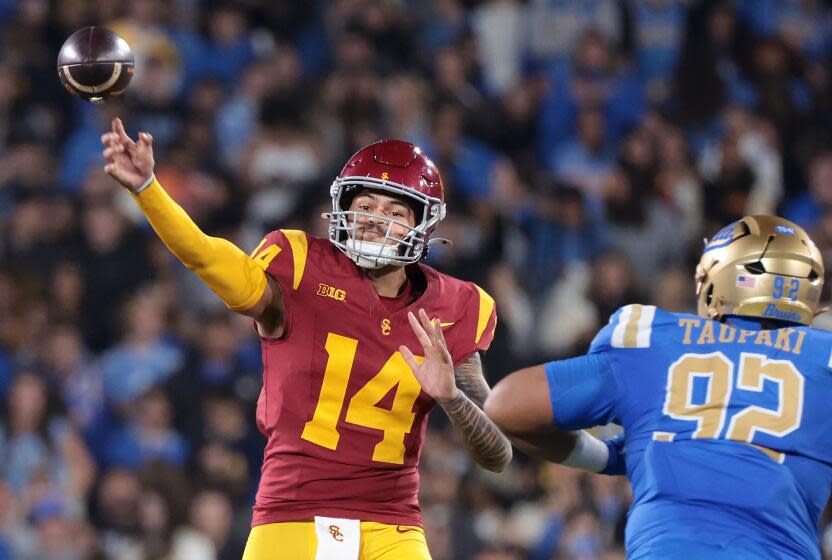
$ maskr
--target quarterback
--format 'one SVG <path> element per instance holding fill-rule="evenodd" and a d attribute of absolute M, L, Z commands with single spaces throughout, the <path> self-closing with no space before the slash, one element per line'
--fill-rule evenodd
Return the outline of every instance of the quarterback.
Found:
<path fill-rule="evenodd" d="M 832 489 L 832 333 L 811 327 L 820 299 L 825 274 L 821 254 L 807 234 L 794 223 L 772 216 L 749 216 L 725 227 L 707 243 L 696 272 L 698 315 L 672 313 L 646 305 L 628 305 L 617 311 L 595 338 L 587 355 L 520 370 L 499 382 L 485 404 L 486 411 L 517 445 L 534 455 L 590 471 L 627 474 L 635 493 L 625 532 L 628 559 L 819 559 L 818 520 Z M 612 421 L 624 427 L 623 439 L 606 445 L 581 430 Z"/>
<path fill-rule="evenodd" d="M 212 288 L 231 310 L 253 318 L 261 340 L 264 380 L 257 408 L 257 426 L 268 439 L 244 560 L 420 560 L 430 558 L 422 529 L 418 497 L 418 463 L 429 411 L 437 402 L 453 422 L 471 456 L 483 467 L 499 472 L 511 459 L 511 444 L 481 409 L 490 391 L 482 372 L 479 352 L 489 348 L 496 323 L 494 300 L 478 286 L 446 276 L 419 262 L 426 254 L 432 233 L 445 213 L 443 184 L 435 165 L 414 145 L 398 140 L 383 140 L 359 150 L 346 164 L 331 186 L 332 210 L 329 214 L 329 239 L 320 239 L 296 230 L 273 231 L 248 255 L 226 240 L 205 235 L 163 189 L 153 174 L 152 136 L 142 131 L 136 143 L 128 137 L 120 120 L 114 118 L 111 131 L 102 136 L 105 171 L 128 189 L 168 249 Z M 424 357 L 410 353 L 421 345 L 431 367 L 423 366 Z"/>

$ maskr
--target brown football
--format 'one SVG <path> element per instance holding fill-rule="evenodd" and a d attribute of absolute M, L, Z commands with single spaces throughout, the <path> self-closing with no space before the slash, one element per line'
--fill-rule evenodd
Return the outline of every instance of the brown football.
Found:
<path fill-rule="evenodd" d="M 103 27 L 89 26 L 74 32 L 63 44 L 58 54 L 57 69 L 60 79 L 69 92 L 93 103 L 101 103 L 109 97 L 122 94 L 127 87 L 135 70 L 134 56 L 127 42 L 117 34 Z"/>

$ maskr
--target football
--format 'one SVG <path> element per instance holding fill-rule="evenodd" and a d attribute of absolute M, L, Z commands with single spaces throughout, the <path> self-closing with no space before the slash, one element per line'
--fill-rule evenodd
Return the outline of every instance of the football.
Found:
<path fill-rule="evenodd" d="M 110 97 L 122 94 L 129 84 L 135 70 L 134 56 L 127 42 L 114 32 L 102 27 L 91 26 L 78 30 L 69 36 L 60 49 L 57 61 L 57 72 L 66 89 L 72 94 L 94 103 L 101 103 Z"/>

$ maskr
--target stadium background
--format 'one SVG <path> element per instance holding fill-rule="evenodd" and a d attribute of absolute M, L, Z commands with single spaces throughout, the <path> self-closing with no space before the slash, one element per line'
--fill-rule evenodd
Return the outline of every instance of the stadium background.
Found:
<path fill-rule="evenodd" d="M 430 264 L 486 287 L 496 297 L 501 324 L 485 363 L 491 383 L 520 365 L 581 352 L 614 308 L 635 300 L 681 311 L 694 309 L 692 270 L 704 237 L 742 214 L 778 212 L 806 227 L 828 259 L 832 248 L 832 24 L 830 3 L 810 0 L 699 2 L 667 0 L 386 0 L 200 2 L 196 0 L 0 0 L 0 535 L 0 558 L 237 559 L 242 554 L 264 441 L 254 426 L 254 408 L 260 385 L 259 347 L 248 320 L 235 316 L 164 250 L 126 195 L 102 171 L 99 137 L 117 113 L 132 132 L 148 130 L 154 134 L 159 178 L 203 228 L 251 250 L 264 232 L 277 227 L 297 227 L 323 235 L 330 182 L 352 151 L 380 137 L 400 137 L 421 145 L 437 161 L 447 185 L 449 213 L 439 232 L 455 244 L 431 249 Z M 422 501 L 429 541 L 435 560 L 622 559 L 622 534 L 630 495 L 626 480 L 580 474 L 518 457 L 505 474 L 493 475 L 474 467 L 437 410 L 422 459 Z M 124 99 L 98 108 L 73 99 L 62 90 L 54 70 L 58 47 L 73 30 L 92 23 L 108 25 L 126 38 L 136 53 L 138 71 Z M 824 517 L 826 558 L 832 558 L 832 524 Z"/>

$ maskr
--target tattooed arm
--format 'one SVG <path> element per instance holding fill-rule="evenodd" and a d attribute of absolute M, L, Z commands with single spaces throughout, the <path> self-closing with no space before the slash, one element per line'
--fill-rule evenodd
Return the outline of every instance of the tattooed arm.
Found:
<path fill-rule="evenodd" d="M 479 352 L 475 352 L 471 357 L 454 370 L 454 374 L 456 385 L 462 392 L 480 408 L 482 409 L 485 401 L 489 395 L 491 391 L 484 377 L 482 362 Z"/>
<path fill-rule="evenodd" d="M 499 472 L 510 462 L 512 455 L 511 445 L 509 441 L 483 411 L 482 406 L 490 391 L 483 375 L 479 354 L 475 353 L 464 363 L 454 370 L 452 360 L 447 348 L 440 324 L 429 320 L 425 312 L 420 310 L 418 319 L 410 312 L 408 319 L 422 346 L 425 358 L 422 363 L 418 363 L 408 348 L 404 346 L 400 347 L 400 351 L 412 369 L 423 390 L 434 398 L 445 411 L 462 437 L 465 447 L 476 462 L 487 469 Z"/>
<path fill-rule="evenodd" d="M 449 401 L 439 403 L 458 431 L 468 452 L 474 460 L 484 468 L 497 472 L 502 471 L 512 459 L 511 444 L 507 438 L 484 412 L 482 407 L 491 390 L 484 377 L 479 353 L 474 353 L 468 360 L 455 369 L 455 379 L 458 390 L 456 396 Z"/>

